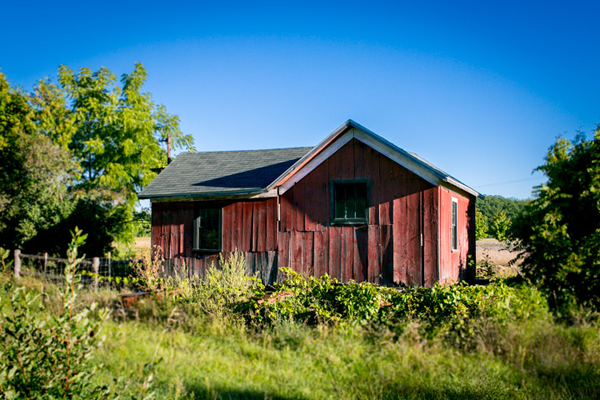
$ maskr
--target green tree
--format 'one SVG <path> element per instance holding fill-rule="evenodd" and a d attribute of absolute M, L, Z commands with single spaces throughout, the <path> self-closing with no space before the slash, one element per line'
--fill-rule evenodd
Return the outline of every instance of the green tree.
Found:
<path fill-rule="evenodd" d="M 476 211 L 476 240 L 484 239 L 484 238 L 488 237 L 488 218 L 481 213 L 480 211 Z"/>
<path fill-rule="evenodd" d="M 502 242 L 508 240 L 511 224 L 511 220 L 507 216 L 506 211 L 502 210 L 492 218 L 492 221 L 489 228 L 489 231 L 495 239 Z"/>
<path fill-rule="evenodd" d="M 502 211 L 505 211 L 507 217 L 511 220 L 521 212 L 528 200 L 522 200 L 495 195 L 486 195 L 484 199 L 478 199 L 476 203 L 476 210 L 481 212 L 483 216 L 487 217 L 489 221 L 496 215 Z"/>
<path fill-rule="evenodd" d="M 165 107 L 154 103 L 150 94 L 141 92 L 147 74 L 142 64 L 136 63 L 132 73 L 122 75 L 120 85 L 116 84 L 116 76 L 105 67 L 93 72 L 87 68 L 82 68 L 77 75 L 66 66 L 60 66 L 59 80 L 71 103 L 71 110 L 75 118 L 77 131 L 71 136 L 68 146 L 83 172 L 75 187 L 85 190 L 86 196 L 93 196 L 114 207 L 116 212 L 123 217 L 117 237 L 121 241 L 131 241 L 135 227 L 133 223 L 137 193 L 156 176 L 152 169 L 166 165 L 166 152 L 160 145 L 170 136 L 174 147 L 193 149 L 192 135 L 183 135 L 179 128 L 179 117 L 167 113 Z"/>
<path fill-rule="evenodd" d="M 67 185 L 77 173 L 77 169 L 64 143 L 74 130 L 74 121 L 66 114 L 65 100 L 58 88 L 46 82 L 40 82 L 31 95 L 11 87 L 4 74 L 0 73 L 0 160 L 0 245 L 4 247 L 21 247 L 38 234 L 40 230 L 48 229 L 69 214 L 71 205 L 68 200 Z"/>
<path fill-rule="evenodd" d="M 599 125 L 592 140 L 588 140 L 580 133 L 573 142 L 560 138 L 548 151 L 545 164 L 537 168 L 548 177 L 548 181 L 536 189 L 537 197 L 526 206 L 524 210 L 513 222 L 512 235 L 519 249 L 523 251 L 520 256 L 523 260 L 522 270 L 525 275 L 539 286 L 548 296 L 550 302 L 558 312 L 568 312 L 573 304 L 589 304 L 598 309 L 600 304 L 600 127 Z"/>

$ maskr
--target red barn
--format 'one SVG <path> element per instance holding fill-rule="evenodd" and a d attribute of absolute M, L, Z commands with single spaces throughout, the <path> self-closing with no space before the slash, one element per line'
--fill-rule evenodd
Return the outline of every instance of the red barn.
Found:
<path fill-rule="evenodd" d="M 246 151 L 182 153 L 141 192 L 139 199 L 150 199 L 152 204 L 152 244 L 161 246 L 165 258 L 175 264 L 184 261 L 192 273 L 202 274 L 219 253 L 227 254 L 236 250 L 245 253 L 249 273 L 258 273 L 265 283 L 281 279 L 280 267 L 287 266 L 307 276 L 328 274 L 342 281 L 366 281 L 384 284 L 404 284 L 410 286 L 430 286 L 435 282 L 457 281 L 465 278 L 469 258 L 475 258 L 475 201 L 480 194 L 416 155 L 403 150 L 350 119 L 315 147 Z"/>

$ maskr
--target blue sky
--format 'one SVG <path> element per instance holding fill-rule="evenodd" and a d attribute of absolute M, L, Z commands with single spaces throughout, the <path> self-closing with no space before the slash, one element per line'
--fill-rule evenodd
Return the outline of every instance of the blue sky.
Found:
<path fill-rule="evenodd" d="M 544 162 L 546 151 L 559 135 L 572 139 L 578 129 L 591 137 L 600 117 L 600 1 L 513 1 L 496 2 L 480 1 L 258 2 L 123 2 L 12 2 L 4 4 L 0 35 L 0 67 L 11 83 L 29 90 L 39 78 L 56 78 L 59 65 L 64 64 L 73 69 L 107 67 L 118 75 L 132 71 L 134 62 L 142 62 L 150 74 L 145 89 L 172 114 L 179 115 L 183 132 L 193 135 L 198 151 L 312 146 L 350 118 L 405 149 L 418 154 L 480 192 L 520 198 L 530 197 L 532 187 L 544 181 L 542 175 L 531 171 Z"/>

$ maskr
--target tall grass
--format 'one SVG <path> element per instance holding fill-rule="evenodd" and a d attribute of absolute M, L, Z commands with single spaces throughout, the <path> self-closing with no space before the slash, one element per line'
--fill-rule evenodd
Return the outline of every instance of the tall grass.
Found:
<path fill-rule="evenodd" d="M 291 274 L 287 283 L 267 291 L 256 279 L 246 278 L 243 259 L 220 260 L 208 273 L 206 280 L 189 279 L 185 273 L 166 282 L 160 295 L 144 298 L 137 305 L 137 312 L 124 319 L 114 312 L 112 319 L 102 322 L 102 331 L 108 338 L 93 356 L 99 372 L 93 377 L 95 385 L 109 385 L 113 393 L 125 398 L 141 398 L 153 392 L 154 398 L 177 399 L 559 399 L 600 399 L 600 334 L 598 321 L 589 316 L 568 324 L 554 322 L 544 300 L 534 288 L 497 283 L 487 286 L 438 286 L 434 289 L 412 289 L 401 292 L 365 284 L 342 285 L 328 278 L 307 280 Z M 91 292 L 80 296 L 88 301 L 98 301 Z"/>

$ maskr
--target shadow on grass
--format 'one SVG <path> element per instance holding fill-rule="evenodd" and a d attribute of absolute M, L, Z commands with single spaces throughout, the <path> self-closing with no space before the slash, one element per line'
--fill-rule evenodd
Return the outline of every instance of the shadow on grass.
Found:
<path fill-rule="evenodd" d="M 192 395 L 194 399 L 228 400 L 239 400 L 243 399 L 256 400 L 308 400 L 309 398 L 296 395 L 289 397 L 272 394 L 263 391 L 247 390 L 239 390 L 225 389 L 221 390 L 217 388 L 209 388 L 197 386 L 187 386 L 187 393 Z"/>
<path fill-rule="evenodd" d="M 437 399 L 460 400 L 502 399 L 600 399 L 600 373 L 592 368 L 572 371 L 531 372 L 519 377 L 507 377 L 496 382 L 484 381 L 475 386 L 457 382 L 455 387 L 448 387 L 453 384 L 449 382 L 440 382 L 439 386 L 404 382 L 388 382 L 377 388 L 363 382 L 344 387 L 340 387 L 333 393 L 326 393 L 326 398 L 369 399 Z M 203 384 L 187 386 L 187 391 L 195 399 L 215 399 L 230 400 L 239 399 L 274 400 L 311 399 L 320 397 L 307 397 L 296 393 L 284 396 L 263 391 L 225 388 L 221 389 L 217 387 L 207 388 Z M 516 382 L 515 378 L 519 380 L 525 377 L 525 381 Z M 469 377 L 465 377 L 465 381 L 469 382 Z M 344 381 L 340 381 L 339 385 L 344 385 Z"/>

